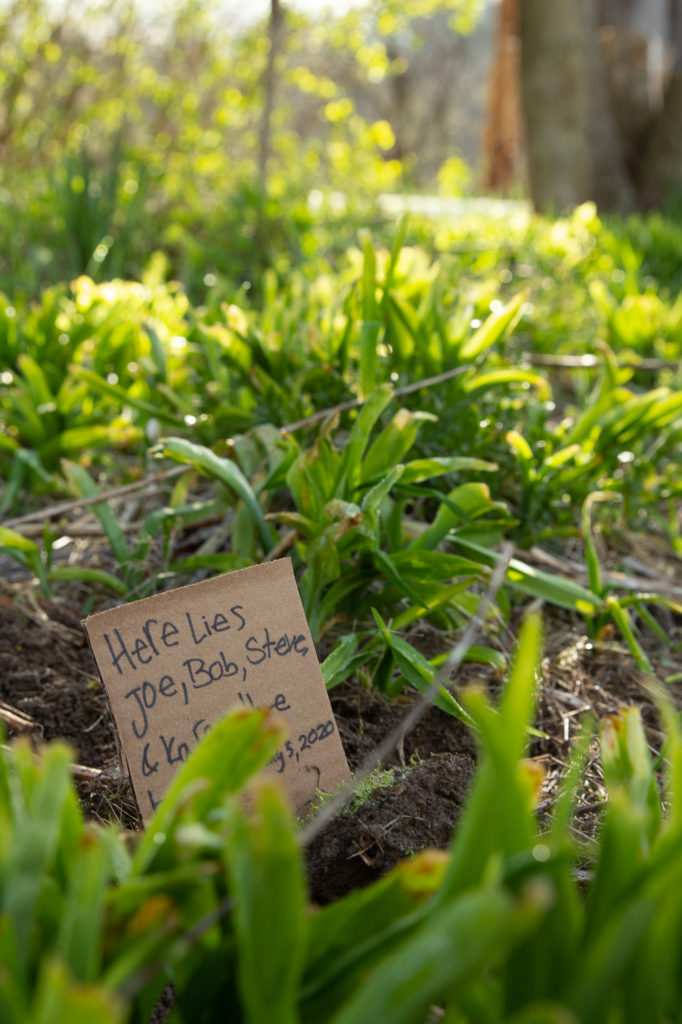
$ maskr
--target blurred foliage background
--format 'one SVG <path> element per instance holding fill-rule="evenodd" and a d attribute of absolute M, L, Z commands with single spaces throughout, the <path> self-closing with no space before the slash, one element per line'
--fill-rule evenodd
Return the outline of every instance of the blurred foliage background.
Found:
<path fill-rule="evenodd" d="M 434 185 L 438 178 L 458 191 L 471 177 L 465 163 L 433 141 L 441 130 L 440 119 L 427 117 L 428 90 L 407 89 L 409 62 L 402 50 L 418 53 L 443 27 L 451 50 L 474 25 L 482 6 L 480 0 L 367 4 L 334 16 L 298 12 L 273 4 L 269 17 L 240 19 L 236 6 L 186 0 L 144 8 L 126 0 L 61 5 L 41 0 L 22 0 L 4 5 L 0 18 L 0 213 L 3 244 L 0 256 L 0 288 L 33 293 L 43 285 L 87 272 L 98 280 L 120 275 L 139 277 L 153 250 L 165 252 L 170 276 L 179 277 L 194 294 L 216 274 L 250 282 L 266 265 L 281 269 L 318 251 L 322 240 L 333 254 L 347 239 L 348 213 L 367 218 L 378 193 L 407 185 Z M 309 193 L 332 214 L 328 234 L 320 240 Z M 439 58 L 429 88 L 448 89 L 450 81 Z M 428 143 L 429 155 L 420 166 L 415 149 Z"/>
<path fill-rule="evenodd" d="M 529 0 L 409 0 L 368 0 L 363 4 L 297 7 L 274 0 L 262 9 L 198 0 L 143 5 L 128 0 L 13 0 L 0 6 L 0 290 L 34 295 L 42 286 L 87 273 L 97 281 L 118 276 L 139 278 L 154 251 L 166 254 L 166 277 L 180 279 L 196 302 L 215 278 L 258 285 L 264 267 L 282 271 L 320 254 L 332 260 L 352 240 L 356 224 L 382 221 L 377 195 L 402 191 L 458 196 L 479 189 L 521 197 L 530 185 L 536 204 L 554 209 L 600 197 L 600 182 L 617 179 L 622 165 L 601 161 L 592 184 L 578 158 L 581 148 L 566 127 L 576 123 L 572 91 L 561 79 L 562 60 L 593 60 L 599 37 L 613 102 L 607 110 L 595 85 L 577 139 L 607 134 L 614 117 L 637 122 L 618 154 L 622 164 L 664 112 L 663 84 L 654 96 L 650 63 L 639 61 L 633 38 L 653 54 L 660 27 L 655 19 L 633 34 L 624 13 L 590 1 L 590 12 L 565 3 L 556 5 L 585 28 L 581 39 L 552 50 L 552 27 L 533 17 L 534 36 L 528 39 Z M 677 56 L 670 36 L 666 98 L 675 93 Z M 630 0 L 623 8 L 658 9 L 658 0 Z M 670 181 L 658 199 L 674 204 L 678 189 Z M 554 54 L 549 83 L 541 59 L 544 47 Z M 571 159 L 552 153 L 558 131 Z M 539 146 L 545 158 L 544 186 L 534 156 Z M 551 97 L 550 124 L 542 123 L 543 97 Z M 527 66 L 535 70 L 535 92 L 526 89 Z M 665 0 L 673 19 L 678 0 Z"/>

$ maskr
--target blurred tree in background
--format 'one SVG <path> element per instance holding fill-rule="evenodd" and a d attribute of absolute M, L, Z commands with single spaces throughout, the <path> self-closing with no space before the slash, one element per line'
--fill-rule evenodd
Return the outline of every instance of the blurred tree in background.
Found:
<path fill-rule="evenodd" d="M 489 101 L 489 117 L 486 136 L 487 186 L 507 190 L 521 177 L 525 154 L 531 195 L 537 208 L 558 211 L 589 199 L 606 209 L 660 206 L 680 195 L 682 179 L 682 0 L 556 0 L 551 5 L 539 0 L 501 0 Z"/>

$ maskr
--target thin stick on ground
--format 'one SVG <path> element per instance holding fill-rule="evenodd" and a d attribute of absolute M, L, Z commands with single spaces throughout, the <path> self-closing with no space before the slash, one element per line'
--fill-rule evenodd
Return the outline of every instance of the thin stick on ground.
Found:
<path fill-rule="evenodd" d="M 70 763 L 70 769 L 71 773 L 74 778 L 82 780 L 96 780 L 101 778 L 105 773 L 103 769 L 95 768 L 74 763 Z M 0 750 L 11 755 L 12 751 L 12 747 L 5 744 L 0 744 Z"/>
<path fill-rule="evenodd" d="M 521 357 L 522 361 L 537 366 L 566 370 L 600 369 L 603 365 L 603 359 L 592 353 L 577 355 L 548 355 L 540 353 L 524 352 Z M 622 360 L 618 362 L 619 368 L 651 372 L 659 372 L 666 369 L 677 370 L 679 364 L 675 361 L 647 358 L 629 360 Z"/>
<path fill-rule="evenodd" d="M 154 485 L 174 478 L 195 469 L 190 465 L 180 465 L 133 482 L 103 491 L 95 496 L 74 499 L 40 509 L 6 521 L 1 525 L 13 529 L 23 524 L 38 521 L 42 523 L 59 515 L 138 492 Z M 334 414 L 358 408 L 365 404 L 366 398 L 357 398 L 320 411 L 297 421 L 283 425 L 279 429 L 281 433 L 290 433 L 316 423 Z M 394 396 L 399 397 L 446 382 L 464 373 L 473 367 L 468 364 L 456 367 L 438 375 L 417 381 L 394 390 Z"/>
<path fill-rule="evenodd" d="M 352 410 L 361 407 L 368 400 L 359 398 L 347 401 L 334 406 L 314 413 L 309 416 L 279 428 L 282 433 L 292 432 L 325 419 L 334 414 Z M 456 378 L 474 367 L 469 364 L 456 367 L 437 375 L 410 383 L 394 390 L 394 397 L 402 397 L 419 390 L 432 387 Z"/>
<path fill-rule="evenodd" d="M 147 477 L 141 480 L 100 492 L 95 496 L 70 500 L 8 520 L 3 525 L 8 528 L 14 528 L 25 523 L 33 522 L 37 520 L 44 521 L 65 513 L 137 492 L 180 475 L 191 470 L 193 466 L 176 466 L 169 469 Z"/>
<path fill-rule="evenodd" d="M 20 711 L 3 702 L 0 705 L 0 718 L 10 726 L 19 731 L 29 731 L 37 727 L 34 719 Z"/>
<path fill-rule="evenodd" d="M 514 545 L 506 543 L 499 555 L 487 589 L 480 602 L 477 611 L 468 624 L 461 637 L 437 672 L 429 687 L 402 720 L 384 739 L 375 750 L 367 757 L 354 777 L 323 805 L 316 815 L 299 830 L 298 837 L 301 846 L 306 847 L 321 833 L 331 819 L 342 810 L 380 762 L 387 757 L 401 740 L 417 723 L 429 709 L 436 694 L 442 685 L 448 686 L 450 673 L 460 666 L 481 628 L 495 600 L 496 595 L 505 578 L 509 565 L 514 553 Z"/>

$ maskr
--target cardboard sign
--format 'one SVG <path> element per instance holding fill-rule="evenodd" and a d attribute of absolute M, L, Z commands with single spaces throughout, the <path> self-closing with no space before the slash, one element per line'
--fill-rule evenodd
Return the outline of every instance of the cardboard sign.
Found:
<path fill-rule="evenodd" d="M 175 772 L 210 726 L 234 704 L 270 708 L 283 716 L 290 736 L 266 769 L 283 778 L 297 813 L 303 813 L 318 788 L 329 792 L 350 775 L 289 559 L 283 559 L 230 573 L 93 615 L 83 622 L 116 720 L 122 748 L 142 815 L 147 822 L 166 790 Z"/>

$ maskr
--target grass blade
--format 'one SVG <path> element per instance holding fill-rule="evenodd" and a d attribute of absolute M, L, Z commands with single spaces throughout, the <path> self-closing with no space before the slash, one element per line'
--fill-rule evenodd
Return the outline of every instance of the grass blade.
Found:
<path fill-rule="evenodd" d="M 172 836 L 177 824 L 178 815 L 184 804 L 191 803 L 194 816 L 200 821 L 230 793 L 238 792 L 255 772 L 266 763 L 283 739 L 281 725 L 268 719 L 268 712 L 264 709 L 249 711 L 235 707 L 223 717 L 191 752 L 187 760 L 179 770 L 146 830 L 133 859 L 130 873 L 137 874 L 147 871 L 152 861 L 162 867 L 172 856 L 172 844 L 166 841 Z"/>
<path fill-rule="evenodd" d="M 527 297 L 526 291 L 518 293 L 508 304 L 498 311 L 492 313 L 474 333 L 460 345 L 458 354 L 460 359 L 465 362 L 475 358 L 487 350 L 503 337 L 507 336 L 513 329 L 521 315 L 521 309 Z"/>
<path fill-rule="evenodd" d="M 499 889 L 492 887 L 467 894 L 428 917 L 416 933 L 374 970 L 333 1019 L 333 1024 L 408 1024 L 425 1019 L 431 1005 L 445 1000 L 459 1006 L 460 993 L 472 976 L 489 968 L 535 924 L 545 908 L 539 896 L 516 902 Z"/>
<path fill-rule="evenodd" d="M 162 454 L 178 462 L 192 465 L 203 473 L 221 481 L 243 501 L 258 527 L 264 552 L 270 552 L 274 543 L 271 528 L 266 522 L 256 495 L 248 481 L 233 461 L 218 456 L 210 449 L 181 438 L 162 438 L 159 443 L 159 448 Z"/>
<path fill-rule="evenodd" d="M 99 520 L 105 532 L 119 565 L 125 566 L 130 562 L 131 553 L 124 534 L 120 527 L 115 514 L 107 502 L 92 504 L 92 510 Z M 77 497 L 84 498 L 96 497 L 99 492 L 95 483 L 87 471 L 81 466 L 68 460 L 62 459 L 62 468 L 65 475 Z"/>
<path fill-rule="evenodd" d="M 230 827 L 225 853 L 230 885 L 235 907 L 235 928 L 237 939 L 237 978 L 242 997 L 247 1024 L 295 1024 L 299 1020 L 297 1001 L 304 960 L 307 926 L 303 870 L 291 813 L 279 782 L 263 780 L 253 791 L 255 806 L 253 815 L 248 817 L 236 803 L 232 805 L 229 820 Z"/>

